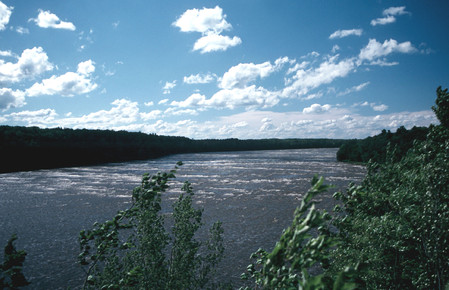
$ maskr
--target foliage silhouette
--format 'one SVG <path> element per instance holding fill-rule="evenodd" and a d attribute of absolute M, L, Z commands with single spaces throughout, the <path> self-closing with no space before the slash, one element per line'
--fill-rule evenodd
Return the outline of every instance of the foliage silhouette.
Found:
<path fill-rule="evenodd" d="M 195 234 L 202 225 L 202 210 L 193 208 L 192 202 L 193 192 L 190 184 L 185 182 L 178 200 L 173 205 L 171 233 L 166 231 L 165 221 L 166 217 L 162 212 L 162 195 L 169 187 L 168 182 L 174 178 L 178 166 L 173 170 L 168 173 L 158 173 L 152 176 L 145 174 L 139 187 L 135 188 L 133 192 L 133 204 L 129 209 L 120 212 L 112 219 L 103 223 L 96 223 L 92 229 L 80 232 L 80 248 L 79 263 L 85 268 L 86 276 L 84 288 L 131 289 L 201 289 L 207 285 L 216 265 L 223 258 L 223 230 L 219 221 L 210 228 L 210 238 L 201 250 L 202 243 L 195 239 Z"/>
<path fill-rule="evenodd" d="M 17 240 L 17 236 L 14 233 L 7 243 L 4 249 L 4 261 L 2 265 L 0 265 L 0 289 L 17 289 L 20 287 L 26 286 L 30 284 L 25 277 L 22 271 L 23 267 L 23 264 L 25 260 L 26 252 L 22 250 L 17 251 L 14 245 L 14 241 Z"/>

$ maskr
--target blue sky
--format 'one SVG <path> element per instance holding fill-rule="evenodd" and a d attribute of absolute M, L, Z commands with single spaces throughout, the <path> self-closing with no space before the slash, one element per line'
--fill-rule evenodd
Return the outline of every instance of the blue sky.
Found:
<path fill-rule="evenodd" d="M 434 104 L 436 87 L 449 87 L 449 37 L 448 1 L 348 1 L 287 0 L 167 1 L 137 0 L 124 2 L 112 0 L 24 1 L 0 0 L 0 125 L 126 130 L 197 138 L 362 138 L 379 133 L 384 128 L 394 131 L 399 127 L 426 126 L 437 121 L 430 107 Z"/>

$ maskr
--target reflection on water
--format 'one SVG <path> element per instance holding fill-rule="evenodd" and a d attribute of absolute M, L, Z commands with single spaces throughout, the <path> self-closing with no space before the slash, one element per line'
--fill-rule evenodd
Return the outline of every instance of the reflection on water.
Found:
<path fill-rule="evenodd" d="M 236 283 L 249 262 L 249 255 L 260 247 L 271 249 L 285 227 L 291 223 L 293 213 L 301 196 L 309 187 L 310 181 L 314 174 L 325 176 L 327 182 L 342 188 L 352 181 L 359 182 L 366 172 L 362 166 L 339 163 L 335 160 L 336 149 L 291 150 L 235 152 L 174 155 L 156 160 L 111 164 L 101 166 L 69 168 L 0 174 L 0 247 L 4 246 L 12 233 L 17 233 L 19 238 L 16 244 L 19 249 L 24 249 L 28 252 L 24 272 L 31 282 L 30 288 L 75 288 L 80 285 L 83 272 L 76 262 L 78 251 L 78 234 L 81 229 L 90 227 L 95 221 L 103 221 L 110 218 L 119 210 L 128 207 L 133 188 L 139 184 L 143 173 L 171 170 L 177 161 L 183 161 L 184 165 L 180 169 L 170 191 L 166 195 L 166 201 L 175 199 L 183 182 L 187 180 L 192 183 L 195 194 L 195 202 L 204 208 L 203 219 L 206 228 L 216 220 L 222 221 L 225 230 L 226 258 L 220 266 L 221 276 L 228 277 Z M 330 209 L 332 200 L 329 195 L 319 197 L 324 201 L 321 206 Z"/>

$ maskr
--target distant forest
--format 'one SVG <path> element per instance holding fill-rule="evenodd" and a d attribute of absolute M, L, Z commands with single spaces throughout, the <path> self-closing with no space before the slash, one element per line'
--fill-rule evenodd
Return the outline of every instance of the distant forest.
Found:
<path fill-rule="evenodd" d="M 104 130 L 70 129 L 55 128 L 51 129 L 43 129 L 35 127 L 0 126 L 0 173 L 29 170 L 63 167 L 92 165 L 105 163 L 152 159 L 172 154 L 187 153 L 230 151 L 261 150 L 317 148 L 338 148 L 346 141 L 339 139 L 254 139 L 250 140 L 228 139 L 218 139 L 196 140 L 184 137 L 164 136 L 135 132 Z"/>
<path fill-rule="evenodd" d="M 380 134 L 360 140 L 349 140 L 342 145 L 337 153 L 337 161 L 353 162 L 366 163 L 371 160 L 371 161 L 379 163 L 384 163 L 387 155 L 387 151 L 399 158 L 405 155 L 407 152 L 413 145 L 415 141 L 425 141 L 431 128 L 423 127 L 414 127 L 410 130 L 408 130 L 402 126 L 394 133 L 393 133 L 384 129 Z"/>

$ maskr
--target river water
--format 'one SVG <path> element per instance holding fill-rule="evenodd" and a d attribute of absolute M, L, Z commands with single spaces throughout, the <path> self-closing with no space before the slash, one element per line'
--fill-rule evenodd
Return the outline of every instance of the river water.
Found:
<path fill-rule="evenodd" d="M 176 198 L 183 182 L 187 180 L 192 183 L 195 194 L 195 204 L 204 208 L 203 219 L 206 229 L 216 220 L 222 221 L 225 232 L 225 260 L 219 265 L 221 280 L 230 280 L 238 285 L 240 276 L 250 262 L 249 255 L 260 247 L 271 250 L 285 228 L 291 224 L 294 210 L 298 205 L 303 194 L 308 189 L 314 173 L 323 176 L 328 184 L 333 184 L 337 187 L 329 193 L 319 197 L 321 207 L 330 210 L 333 206 L 332 193 L 347 186 L 351 182 L 360 182 L 366 173 L 363 166 L 340 163 L 335 158 L 337 149 L 303 149 L 299 150 L 285 150 L 186 154 L 174 155 L 154 160 L 109 164 L 99 166 L 79 167 L 0 174 L 0 248 L 4 247 L 11 234 L 17 233 L 16 247 L 27 251 L 24 272 L 31 284 L 28 289 L 55 289 L 78 288 L 82 283 L 84 273 L 75 261 L 79 253 L 78 236 L 80 230 L 90 228 L 94 222 L 109 219 L 119 210 L 127 208 L 130 204 L 132 189 L 140 184 L 142 173 L 148 172 L 167 171 L 173 168 L 177 161 L 183 161 L 176 178 L 165 198 L 167 205 Z"/>

